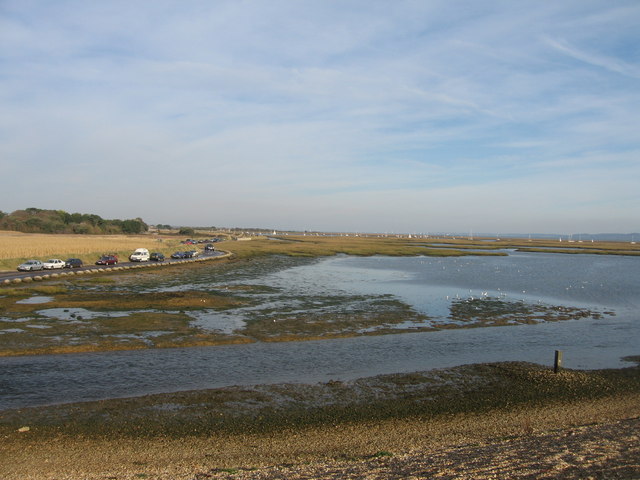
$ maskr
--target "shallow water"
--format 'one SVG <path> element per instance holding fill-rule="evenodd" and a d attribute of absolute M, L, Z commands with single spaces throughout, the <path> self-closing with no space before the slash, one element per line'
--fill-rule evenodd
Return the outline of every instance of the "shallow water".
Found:
<path fill-rule="evenodd" d="M 333 257 L 316 261 L 279 258 L 237 268 L 197 269 L 168 277 L 149 277 L 137 288 L 151 290 L 187 288 L 216 289 L 240 285 L 270 287 L 252 296 L 256 303 L 248 308 L 226 311 L 220 318 L 220 330 L 230 331 L 243 324 L 244 315 L 266 314 L 275 307 L 292 310 L 335 307 L 328 300 L 362 301 L 377 295 L 392 295 L 431 317 L 445 317 L 454 298 L 484 295 L 535 303 L 584 307 L 615 312 L 615 316 L 528 325 L 451 330 L 304 342 L 266 343 L 199 348 L 0 358 L 0 409 L 235 385 L 282 382 L 315 382 L 446 367 L 469 363 L 515 360 L 552 364 L 555 350 L 563 350 L 566 368 L 591 369 L 631 366 L 620 358 L 640 354 L 640 319 L 640 257 L 515 253 L 505 257 L 470 257 L 448 258 L 412 257 Z M 216 314 L 203 312 L 196 319 L 216 329 Z"/>
<path fill-rule="evenodd" d="M 54 299 L 52 297 L 44 296 L 34 296 L 29 298 L 17 301 L 16 303 L 19 304 L 41 304 L 50 302 Z"/>

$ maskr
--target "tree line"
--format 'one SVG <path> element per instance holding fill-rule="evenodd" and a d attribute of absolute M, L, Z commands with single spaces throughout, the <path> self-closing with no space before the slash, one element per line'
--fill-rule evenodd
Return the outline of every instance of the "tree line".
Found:
<path fill-rule="evenodd" d="M 9 230 L 27 233 L 55 233 L 88 234 L 138 234 L 148 231 L 148 226 L 141 218 L 123 220 L 115 219 L 104 219 L 98 215 L 92 214 L 71 213 L 61 210 L 48 210 L 36 208 L 29 208 L 22 210 L 18 210 L 11 213 L 0 212 L 0 230 Z"/>

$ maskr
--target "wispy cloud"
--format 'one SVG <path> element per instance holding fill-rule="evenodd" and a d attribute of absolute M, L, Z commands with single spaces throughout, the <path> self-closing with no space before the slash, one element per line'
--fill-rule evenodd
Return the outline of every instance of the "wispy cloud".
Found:
<path fill-rule="evenodd" d="M 570 45 L 566 41 L 556 39 L 546 38 L 545 40 L 550 46 L 572 58 L 585 63 L 589 65 L 602 68 L 611 72 L 616 73 L 638 79 L 640 76 L 640 66 L 622 61 L 618 58 L 605 56 L 595 53 L 581 50 Z"/>
<path fill-rule="evenodd" d="M 638 197 L 633 194 L 635 163 L 640 147 L 636 127 L 640 110 L 639 67 L 635 49 L 640 8 L 636 2 L 505 3 L 397 2 L 225 1 L 80 3 L 68 0 L 44 4 L 5 0 L 0 5 L 0 181 L 4 211 L 32 206 L 94 211 L 112 217 L 140 216 L 152 223 L 249 225 L 282 228 L 356 229 L 363 230 L 468 230 L 474 211 L 497 213 L 472 226 L 477 231 L 490 224 L 503 231 L 520 229 L 524 211 L 532 224 L 527 230 L 550 231 L 560 227 L 587 230 L 637 230 Z M 108 189 L 96 197 L 96 181 L 105 169 L 114 173 Z M 74 194 L 46 186 L 62 181 L 73 184 Z M 618 215 L 606 215 L 597 205 L 615 205 Z M 29 192 L 18 186 L 25 175 L 32 179 Z M 589 190 L 590 202 L 570 203 Z"/>

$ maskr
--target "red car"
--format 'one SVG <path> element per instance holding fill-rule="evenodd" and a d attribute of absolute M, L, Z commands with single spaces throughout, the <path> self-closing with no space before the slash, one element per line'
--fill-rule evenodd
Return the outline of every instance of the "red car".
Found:
<path fill-rule="evenodd" d="M 113 255 L 103 255 L 97 262 L 96 260 L 96 265 L 114 265 L 118 263 L 118 259 L 117 256 Z"/>

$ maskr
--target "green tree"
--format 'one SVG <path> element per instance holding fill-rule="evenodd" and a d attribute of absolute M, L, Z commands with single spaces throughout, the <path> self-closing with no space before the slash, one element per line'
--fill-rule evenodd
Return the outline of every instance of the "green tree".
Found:
<path fill-rule="evenodd" d="M 58 210 L 57 212 L 59 216 L 61 221 L 65 224 L 69 224 L 71 221 L 71 214 L 63 210 Z"/>
<path fill-rule="evenodd" d="M 104 224 L 104 220 L 99 216 L 94 214 L 91 214 L 86 216 L 86 221 L 92 225 L 93 226 L 100 226 Z"/>
<path fill-rule="evenodd" d="M 34 218 L 29 218 L 25 221 L 25 225 L 27 226 L 28 231 L 33 232 L 38 232 L 42 230 L 43 223 L 42 219 L 41 219 L 37 217 L 32 217 Z"/>
<path fill-rule="evenodd" d="M 124 220 L 122 223 L 122 229 L 123 233 L 132 234 L 138 234 L 146 231 L 144 223 L 136 219 L 137 220 Z"/>
<path fill-rule="evenodd" d="M 73 232 L 73 233 L 80 234 L 85 234 L 89 233 L 90 229 L 89 225 L 82 223 L 77 223 L 79 224 L 74 224 L 72 228 Z"/>

